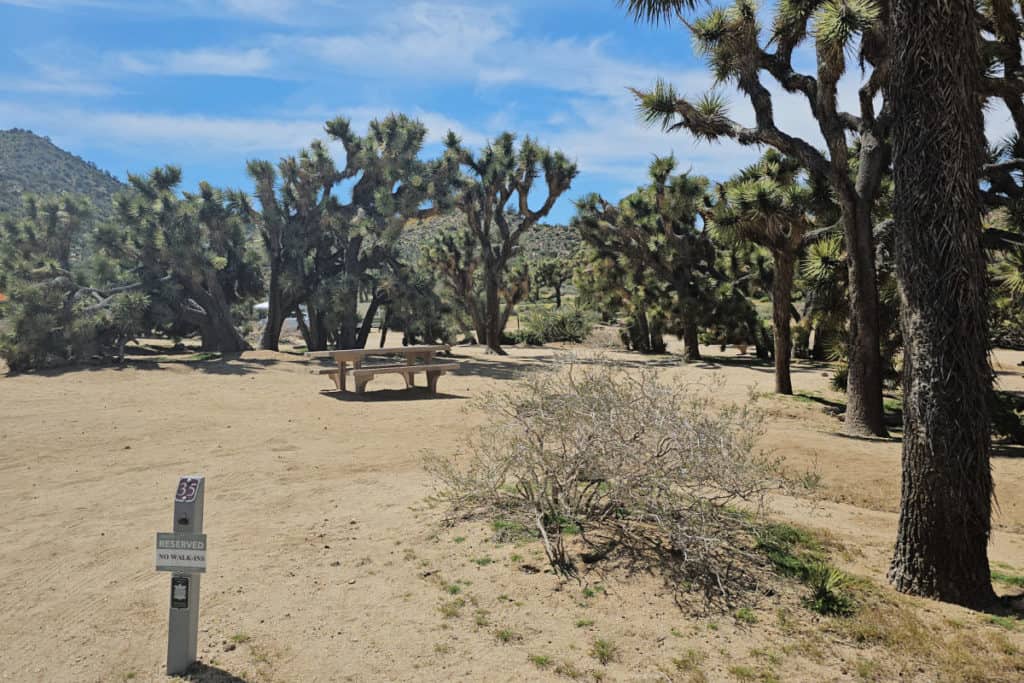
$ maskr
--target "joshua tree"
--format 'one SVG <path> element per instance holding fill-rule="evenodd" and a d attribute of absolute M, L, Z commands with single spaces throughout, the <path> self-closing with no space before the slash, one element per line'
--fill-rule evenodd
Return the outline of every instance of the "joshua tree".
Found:
<path fill-rule="evenodd" d="M 466 278 L 468 267 L 478 267 L 468 261 L 460 276 L 463 306 L 474 318 L 478 334 L 491 352 L 504 355 L 501 345 L 502 332 L 510 310 L 502 305 L 502 291 L 512 291 L 507 273 L 521 237 L 549 213 L 557 200 L 570 186 L 577 173 L 577 167 L 560 152 L 552 152 L 526 137 L 516 149 L 515 135 L 505 132 L 490 142 L 475 156 L 463 146 L 461 140 L 450 131 L 446 140 L 446 156 L 450 170 L 463 170 L 455 182 L 455 204 L 467 220 L 468 232 L 458 253 L 463 260 L 475 253 L 479 256 L 479 271 L 482 287 L 482 297 L 470 297 L 475 288 L 472 276 Z M 529 195 L 535 183 L 542 176 L 548 194 L 537 210 L 530 208 Z M 517 215 L 513 216 L 506 211 L 514 200 Z"/>
<path fill-rule="evenodd" d="M 534 281 L 538 287 L 544 286 L 551 287 L 554 293 L 556 308 L 560 308 L 562 304 L 562 290 L 566 282 L 572 280 L 573 270 L 572 260 L 562 256 L 543 258 L 533 269 L 533 275 Z"/>
<path fill-rule="evenodd" d="M 269 311 L 260 344 L 262 349 L 277 350 L 282 326 L 285 319 L 299 310 L 299 304 L 309 298 L 318 285 L 319 273 L 310 265 L 327 260 L 319 255 L 320 248 L 333 254 L 333 242 L 330 237 L 336 226 L 337 203 L 332 194 L 334 186 L 342 177 L 322 142 L 316 140 L 296 157 L 285 157 L 279 164 L 279 175 L 269 161 L 249 161 L 248 172 L 255 182 L 255 194 L 262 209 L 255 220 L 263 240 L 269 271 L 268 297 Z"/>
<path fill-rule="evenodd" d="M 697 228 L 697 220 L 708 184 L 705 178 L 672 174 L 677 161 L 672 157 L 660 157 L 653 161 L 649 170 L 651 184 L 639 189 L 614 206 L 595 194 L 584 197 L 577 204 L 578 211 L 574 222 L 585 242 L 597 249 L 600 257 L 622 258 L 632 263 L 630 272 L 641 273 L 648 269 L 656 278 L 670 287 L 674 296 L 673 313 L 678 318 L 686 359 L 699 360 L 699 329 L 710 317 L 715 308 L 715 248 L 708 233 Z"/>
<path fill-rule="evenodd" d="M 864 0 L 820 1 L 783 0 L 777 9 L 768 41 L 763 41 L 755 4 L 749 0 L 737 0 L 730 9 L 717 8 L 689 25 L 699 52 L 707 57 L 717 83 L 733 83 L 754 108 L 756 125 L 745 127 L 729 117 L 726 100 L 714 91 L 693 102 L 680 96 L 671 85 L 660 81 L 649 91 L 634 90 L 645 118 L 669 131 L 684 129 L 702 140 L 732 139 L 743 145 L 768 145 L 795 159 L 811 173 L 827 178 L 841 207 L 849 273 L 850 327 L 848 399 L 846 431 L 857 434 L 884 434 L 878 302 L 872 235 L 872 210 L 889 157 L 888 135 L 892 108 L 881 89 L 888 71 L 889 20 L 887 5 Z M 816 121 L 826 148 L 823 152 L 806 139 L 780 129 L 775 119 L 772 96 L 762 79 L 765 74 L 787 91 L 803 97 Z M 837 84 L 845 72 L 847 52 L 856 43 L 861 64 L 872 68 L 859 93 L 859 113 L 839 110 Z M 619 0 L 638 21 L 671 21 L 696 5 L 696 0 Z M 793 67 L 793 52 L 810 37 L 817 55 L 816 75 L 801 73 Z M 858 138 L 860 155 L 856 175 L 851 173 L 847 149 L 851 136 Z M 882 107 L 876 112 L 875 102 L 883 94 Z"/>
<path fill-rule="evenodd" d="M 805 234 L 812 224 L 809 212 L 811 196 L 809 190 L 797 181 L 801 170 L 798 161 L 770 149 L 757 163 L 745 169 L 717 189 L 717 202 L 714 207 L 712 228 L 716 237 L 726 242 L 749 242 L 765 247 L 772 255 L 774 262 L 772 286 L 775 374 L 775 392 L 792 395 L 790 364 L 792 345 L 790 322 L 792 315 L 792 289 L 799 252 Z"/>
<path fill-rule="evenodd" d="M 393 256 L 405 222 L 411 218 L 423 218 L 437 211 L 444 200 L 446 184 L 442 174 L 446 166 L 439 161 L 425 162 L 418 158 L 427 132 L 423 124 L 398 113 L 370 123 L 367 136 L 355 135 L 348 120 L 340 117 L 326 123 L 327 135 L 341 142 L 346 152 L 345 168 L 338 169 L 323 143 L 316 141 L 296 158 L 285 158 L 279 165 L 281 185 L 272 165 L 265 161 L 250 162 L 249 167 L 262 208 L 258 221 L 270 264 L 270 310 L 262 344 L 264 348 L 276 348 L 282 322 L 290 313 L 302 317 L 298 305 L 305 302 L 309 320 L 299 320 L 308 330 L 310 348 L 325 348 L 329 337 L 327 307 L 336 307 L 333 317 L 339 321 L 335 342 L 341 348 L 362 347 L 384 293 L 371 287 L 367 273 L 385 266 Z M 360 321 L 356 310 L 360 289 L 375 291 L 368 310 Z M 351 179 L 351 201 L 343 204 L 333 192 L 338 184 Z M 321 288 L 330 281 L 332 296 L 316 296 Z"/>
<path fill-rule="evenodd" d="M 138 290 L 139 284 L 103 289 L 90 286 L 93 263 L 84 261 L 75 248 L 91 227 L 91 208 L 86 200 L 70 196 L 41 199 L 26 196 L 21 218 L 7 217 L 0 225 L 0 284 L 11 299 L 4 304 L 5 325 L 0 332 L 0 354 L 14 371 L 85 360 L 93 355 L 115 350 L 123 358 L 123 344 L 141 329 L 148 300 Z"/>
<path fill-rule="evenodd" d="M 898 590 L 973 606 L 982 606 L 994 599 L 987 556 L 993 487 L 989 460 L 992 371 L 987 357 L 986 280 L 978 186 L 984 158 L 984 125 L 981 108 L 983 68 L 975 1 L 947 0 L 926 5 L 910 0 L 895 0 L 892 11 L 894 33 L 890 95 L 893 105 L 893 149 L 895 257 L 900 289 L 904 345 L 904 421 L 902 493 L 898 535 L 889 577 Z"/>
<path fill-rule="evenodd" d="M 261 274 L 248 245 L 249 225 L 246 218 L 251 214 L 246 196 L 240 192 L 218 190 L 203 182 L 196 194 L 177 194 L 182 172 L 176 167 L 155 168 L 148 176 L 129 175 L 132 191 L 115 198 L 115 214 L 120 226 L 105 225 L 97 233 L 97 241 L 102 251 L 136 274 L 140 282 L 136 287 L 155 301 L 160 300 L 180 319 L 199 330 L 203 349 L 230 352 L 248 349 L 249 345 L 234 324 L 231 306 L 263 292 Z"/>

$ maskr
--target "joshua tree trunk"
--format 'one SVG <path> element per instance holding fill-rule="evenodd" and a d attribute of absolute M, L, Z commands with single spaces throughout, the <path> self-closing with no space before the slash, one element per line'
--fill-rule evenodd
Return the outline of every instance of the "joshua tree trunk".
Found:
<path fill-rule="evenodd" d="M 346 290 L 341 293 L 340 306 L 341 324 L 338 333 L 338 348 L 345 349 L 362 348 L 358 344 L 356 327 L 358 315 L 358 294 L 356 289 Z"/>
<path fill-rule="evenodd" d="M 699 330 L 696 322 L 686 318 L 683 325 L 684 358 L 688 361 L 693 361 L 700 360 L 701 356 L 699 348 Z"/>
<path fill-rule="evenodd" d="M 485 330 L 486 337 L 485 342 L 489 351 L 499 355 L 508 355 L 501 347 L 501 304 L 498 283 L 498 268 L 488 267 L 485 276 L 486 302 L 485 307 Z"/>
<path fill-rule="evenodd" d="M 897 590 L 977 607 L 994 600 L 987 555 L 993 487 L 989 460 L 990 442 L 988 404 L 992 375 L 987 356 L 985 265 L 980 241 L 981 229 L 978 183 L 984 145 L 983 121 L 978 93 L 982 69 L 974 1 L 940 0 L 935 3 L 897 0 L 894 9 L 895 29 L 893 75 L 889 95 L 894 101 L 895 258 L 900 287 L 904 345 L 904 422 L 902 495 L 898 535 L 889 577 Z"/>
<path fill-rule="evenodd" d="M 854 200 L 843 201 L 843 219 L 848 256 L 847 261 L 849 277 L 850 321 L 849 366 L 847 392 L 847 409 L 845 415 L 845 430 L 848 434 L 867 436 L 883 436 L 887 434 L 883 420 L 882 379 L 877 285 L 874 264 L 874 251 L 871 220 L 869 208 Z"/>
<path fill-rule="evenodd" d="M 793 253 L 786 251 L 777 251 L 775 255 L 775 273 L 772 296 L 775 358 L 775 392 L 781 394 L 792 394 L 790 367 L 792 340 L 790 321 L 791 314 L 792 287 L 794 275 L 795 258 Z"/>
<path fill-rule="evenodd" d="M 308 328 L 309 332 L 307 346 L 309 351 L 317 351 L 326 350 L 328 345 L 328 335 L 323 312 L 318 309 L 313 303 L 307 301 L 306 306 L 308 314 Z"/>
<path fill-rule="evenodd" d="M 279 340 L 283 323 L 289 310 L 294 309 L 294 304 L 285 301 L 281 288 L 279 271 L 272 264 L 271 269 L 268 296 L 268 318 L 261 338 L 260 345 L 261 349 L 277 351 L 279 347 Z"/>
<path fill-rule="evenodd" d="M 556 308 L 560 308 L 562 304 L 562 294 L 561 290 L 562 286 L 560 283 L 553 286 L 554 291 L 556 303 Z"/>
<path fill-rule="evenodd" d="M 356 343 L 359 349 L 365 348 L 369 334 L 372 328 L 372 324 L 381 303 L 382 297 L 375 291 L 368 306 L 368 309 L 361 322 Z"/>
<path fill-rule="evenodd" d="M 206 280 L 213 283 L 208 291 L 200 287 L 185 286 L 192 300 L 202 307 L 204 313 L 195 315 L 192 320 L 199 326 L 203 351 L 238 352 L 252 348 L 234 325 L 229 304 L 216 280 L 216 273 L 209 273 Z"/>
<path fill-rule="evenodd" d="M 303 337 L 307 350 L 311 349 L 312 340 L 309 328 L 306 322 L 304 314 L 299 306 L 295 306 L 293 313 L 297 323 L 297 325 Z"/>

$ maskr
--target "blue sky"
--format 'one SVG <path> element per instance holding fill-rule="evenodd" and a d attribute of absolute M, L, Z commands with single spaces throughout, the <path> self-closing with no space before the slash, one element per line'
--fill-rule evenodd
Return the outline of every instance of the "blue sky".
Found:
<path fill-rule="evenodd" d="M 635 26 L 613 0 L 440 0 L 361 0 L 0 0 L 0 128 L 26 127 L 121 177 L 169 162 L 184 167 L 186 189 L 205 179 L 218 185 L 252 189 L 243 169 L 250 158 L 277 159 L 322 136 L 325 119 L 348 115 L 360 129 L 371 119 L 397 110 L 419 117 L 430 130 L 428 154 L 440 150 L 438 142 L 450 128 L 476 146 L 506 129 L 529 135 L 577 160 L 582 174 L 550 217 L 561 222 L 572 216 L 572 199 L 592 190 L 616 200 L 643 182 L 651 155 L 675 152 L 682 168 L 720 180 L 755 157 L 758 151 L 728 143 L 697 143 L 684 133 L 666 134 L 638 123 L 627 86 L 650 86 L 658 76 L 669 79 L 686 94 L 698 94 L 712 85 L 705 68 L 691 53 L 689 36 L 678 27 Z M 819 141 L 804 103 L 777 90 L 776 115 L 782 127 Z M 861 75 L 855 69 L 842 83 L 842 100 L 852 106 Z M 744 122 L 752 117 L 735 96 L 732 115 Z"/>

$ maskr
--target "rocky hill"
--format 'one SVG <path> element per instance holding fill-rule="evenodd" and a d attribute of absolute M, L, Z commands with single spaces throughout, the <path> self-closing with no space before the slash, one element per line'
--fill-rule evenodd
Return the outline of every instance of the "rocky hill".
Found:
<path fill-rule="evenodd" d="M 42 195 L 69 193 L 84 195 L 92 201 L 97 217 L 101 219 L 110 216 L 112 195 L 125 188 L 123 184 L 113 176 L 95 165 L 56 146 L 46 137 L 39 136 L 28 130 L 12 129 L 0 131 L 0 213 L 15 213 L 20 211 L 22 194 L 27 192 Z"/>
<path fill-rule="evenodd" d="M 570 226 L 539 223 L 526 233 L 520 243 L 524 256 L 531 261 L 553 256 L 568 256 L 575 252 L 580 243 L 580 237 L 577 231 Z M 401 248 L 403 254 L 406 258 L 416 255 L 431 235 L 441 232 L 459 229 L 464 223 L 464 219 L 460 213 L 454 212 L 437 216 L 421 221 L 409 223 L 403 232 Z"/>

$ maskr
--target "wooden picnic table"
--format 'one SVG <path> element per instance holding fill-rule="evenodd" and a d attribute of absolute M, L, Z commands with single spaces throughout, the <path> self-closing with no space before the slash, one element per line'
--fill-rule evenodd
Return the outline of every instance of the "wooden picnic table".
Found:
<path fill-rule="evenodd" d="M 353 349 L 307 352 L 306 356 L 311 359 L 324 358 L 332 358 L 337 364 L 337 368 L 320 369 L 319 374 L 329 375 L 335 383 L 337 390 L 344 391 L 347 387 L 346 377 L 350 374 L 354 376 L 356 393 L 363 393 L 367 382 L 378 374 L 393 373 L 402 374 L 405 379 L 407 388 L 414 386 L 413 376 L 418 372 L 427 373 L 428 387 L 435 394 L 438 376 L 459 367 L 456 363 L 437 363 L 433 361 L 438 352 L 450 350 L 448 345 L 415 345 L 408 346 L 361 349 Z M 373 365 L 363 368 L 363 360 L 370 356 L 386 356 L 395 355 L 404 357 L 405 365 Z"/>

